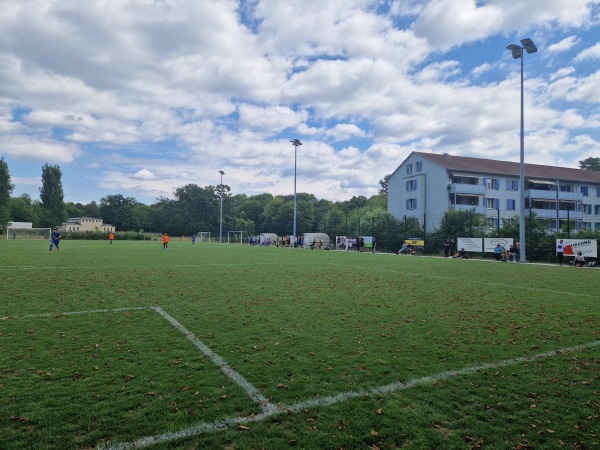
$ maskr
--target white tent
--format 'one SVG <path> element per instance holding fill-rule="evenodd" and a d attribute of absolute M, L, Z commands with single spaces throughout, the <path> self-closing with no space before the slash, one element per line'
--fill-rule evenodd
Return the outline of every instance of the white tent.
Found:
<path fill-rule="evenodd" d="M 274 245 L 278 243 L 278 235 L 274 233 L 261 233 L 259 236 L 259 241 L 261 245 L 265 245 L 267 244 L 264 244 L 268 242 L 269 245 Z"/>
<path fill-rule="evenodd" d="M 303 248 L 311 248 L 330 249 L 331 244 L 330 239 L 328 235 L 324 233 L 304 233 L 304 243 Z"/>

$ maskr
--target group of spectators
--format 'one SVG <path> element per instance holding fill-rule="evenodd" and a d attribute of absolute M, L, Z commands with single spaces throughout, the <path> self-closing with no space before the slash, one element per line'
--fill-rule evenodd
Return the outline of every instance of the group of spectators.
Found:
<path fill-rule="evenodd" d="M 342 251 L 357 251 L 362 252 L 364 249 L 364 237 L 355 237 L 337 236 L 336 241 L 336 249 Z"/>
<path fill-rule="evenodd" d="M 509 262 L 512 260 L 513 263 L 516 263 L 520 255 L 520 242 L 518 241 L 513 245 L 511 244 L 508 250 L 503 246 L 499 242 L 494 249 L 494 256 L 497 261 L 502 262 Z"/>

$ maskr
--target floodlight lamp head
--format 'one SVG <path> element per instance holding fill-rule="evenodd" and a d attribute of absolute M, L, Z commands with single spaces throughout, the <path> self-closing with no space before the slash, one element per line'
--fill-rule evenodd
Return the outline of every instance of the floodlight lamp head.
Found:
<path fill-rule="evenodd" d="M 225 172 L 221 170 L 217 171 L 222 175 L 225 175 Z"/>
<path fill-rule="evenodd" d="M 291 140 L 290 142 L 296 147 L 302 145 L 302 144 L 299 139 L 296 138 L 296 139 Z"/>
<path fill-rule="evenodd" d="M 537 52 L 537 48 L 533 42 L 530 38 L 526 38 L 521 40 L 523 47 L 527 52 L 529 54 Z"/>
<path fill-rule="evenodd" d="M 522 52 L 523 48 L 519 46 L 514 44 L 511 44 L 506 47 L 506 48 L 512 52 L 512 55 L 514 59 L 518 59 L 522 57 Z"/>

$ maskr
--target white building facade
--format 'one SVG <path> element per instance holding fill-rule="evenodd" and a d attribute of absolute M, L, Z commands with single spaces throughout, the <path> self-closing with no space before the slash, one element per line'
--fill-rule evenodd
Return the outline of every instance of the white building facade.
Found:
<path fill-rule="evenodd" d="M 415 219 L 429 231 L 439 228 L 444 213 L 450 210 L 469 210 L 487 217 L 490 227 L 498 227 L 502 219 L 518 218 L 520 207 L 519 163 L 421 152 L 412 152 L 388 179 L 388 211 L 400 220 Z M 577 230 L 591 229 L 600 230 L 600 172 L 596 171 L 530 164 L 525 164 L 525 214 L 535 213 L 536 217 L 548 220 L 548 228 L 556 229 L 568 221 L 574 223 Z"/>

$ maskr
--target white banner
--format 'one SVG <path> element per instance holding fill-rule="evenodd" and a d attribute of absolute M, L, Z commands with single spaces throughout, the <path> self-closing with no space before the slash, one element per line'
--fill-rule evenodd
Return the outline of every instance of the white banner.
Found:
<path fill-rule="evenodd" d="M 500 237 L 496 238 L 484 238 L 484 252 L 489 253 L 493 253 L 495 248 L 497 244 L 500 244 L 504 249 L 508 251 L 509 247 L 514 244 L 513 238 L 505 238 Z"/>
<path fill-rule="evenodd" d="M 482 238 L 465 238 L 457 237 L 457 250 L 464 248 L 465 251 L 470 252 L 482 252 Z"/>
<path fill-rule="evenodd" d="M 574 256 L 579 250 L 584 257 L 590 257 L 597 258 L 597 239 L 562 239 L 564 247 L 564 252 L 562 253 L 566 256 Z M 561 240 L 557 238 L 556 243 L 558 244 Z"/>

